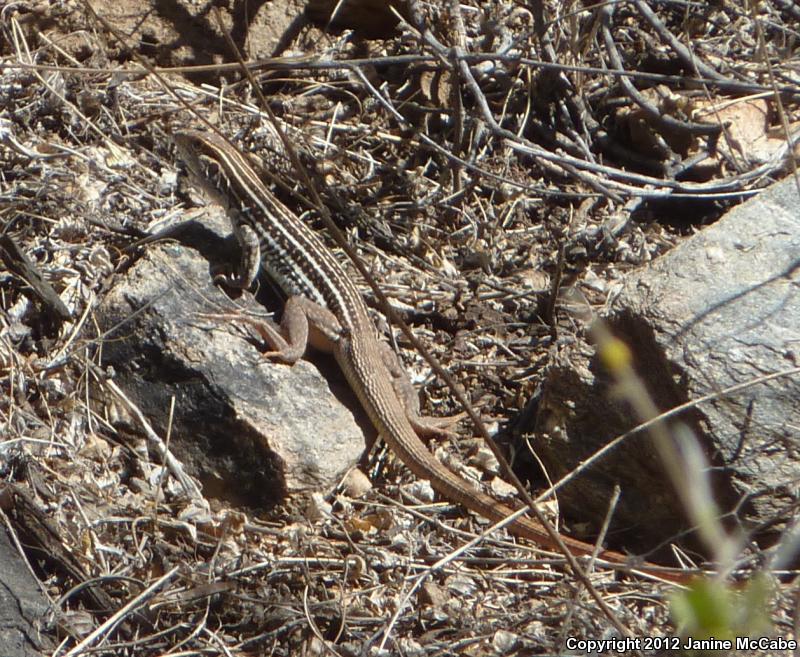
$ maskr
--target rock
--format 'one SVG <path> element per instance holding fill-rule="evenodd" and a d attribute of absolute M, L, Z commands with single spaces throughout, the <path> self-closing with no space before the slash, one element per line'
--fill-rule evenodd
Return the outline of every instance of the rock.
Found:
<path fill-rule="evenodd" d="M 8 657 L 39 657 L 45 653 L 49 654 L 56 644 L 50 616 L 50 603 L 42 592 L 38 583 L 9 537 L 7 532 L 4 528 L 0 533 L 0 614 L 0 645 L 3 649 L 2 654 Z"/>
<path fill-rule="evenodd" d="M 680 414 L 679 421 L 691 428 L 714 468 L 709 472 L 719 506 L 747 529 L 757 529 L 760 538 L 769 543 L 795 513 L 800 469 L 797 450 L 800 404 L 798 327 L 800 323 L 800 204 L 796 182 L 790 177 L 730 211 L 727 215 L 643 269 L 628 276 L 607 307 L 606 320 L 611 331 L 632 349 L 636 370 L 661 411 L 711 394 L 712 398 Z M 593 348 L 581 339 L 561 350 L 547 375 L 537 420 L 535 450 L 555 482 L 604 445 L 638 424 L 627 403 L 611 396 L 608 376 L 599 366 Z M 610 535 L 621 534 L 623 544 L 641 549 L 675 536 L 688 525 L 679 500 L 666 477 L 647 434 L 640 431 L 559 492 L 561 509 L 591 519 L 599 526 L 616 483 L 622 487 Z M 743 387 L 729 394 L 717 394 L 737 384 Z"/>
<path fill-rule="evenodd" d="M 160 244 L 147 247 L 147 252 L 105 298 L 97 314 L 103 331 L 116 327 L 104 340 L 103 362 L 114 367 L 116 382 L 145 414 L 162 437 L 167 434 L 171 398 L 176 398 L 169 446 L 190 472 L 202 482 L 204 495 L 250 506 L 269 506 L 282 502 L 289 493 L 331 489 L 364 452 L 364 434 L 338 396 L 353 408 L 359 407 L 330 358 L 330 380 L 326 380 L 316 366 L 304 359 L 291 366 L 270 361 L 259 352 L 265 348 L 244 323 L 210 316 L 225 313 L 263 316 L 266 310 L 247 293 L 233 301 L 213 284 L 208 262 L 224 252 L 218 237 L 207 234 L 182 240 L 182 244 Z M 337 382 L 333 392 L 328 381 Z"/>

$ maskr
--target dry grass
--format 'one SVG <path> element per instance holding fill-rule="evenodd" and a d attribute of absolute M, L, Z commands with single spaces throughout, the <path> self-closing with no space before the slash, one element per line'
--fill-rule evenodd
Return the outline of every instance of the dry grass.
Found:
<path fill-rule="evenodd" d="M 168 136 L 173 126 L 210 121 L 264 162 L 287 192 L 303 192 L 264 112 L 234 69 L 226 72 L 227 86 L 213 73 L 167 72 L 152 76 L 80 4 L 3 9 L 0 211 L 3 225 L 71 312 L 70 319 L 48 316 L 43 303 L 13 271 L 0 272 L 1 464 L 4 480 L 22 484 L 57 530 L 55 539 L 76 562 L 71 573 L 30 555 L 55 605 L 52 620 L 64 642 L 55 655 L 343 654 L 555 654 L 569 637 L 606 638 L 623 628 L 636 637 L 671 633 L 667 604 L 658 584 L 600 572 L 591 579 L 614 615 L 604 616 L 556 555 L 490 538 L 455 558 L 447 559 L 474 529 L 469 521 L 438 521 L 433 509 L 415 510 L 388 470 L 378 484 L 392 499 L 373 493 L 359 501 L 336 495 L 333 518 L 311 522 L 289 509 L 264 523 L 227 507 L 210 510 L 162 470 L 153 450 L 123 434 L 99 398 L 115 396 L 102 365 L 92 309 L 131 261 L 123 250 L 137 235 L 181 217 L 176 166 Z M 276 114 L 326 201 L 397 308 L 420 308 L 417 334 L 458 377 L 486 418 L 508 419 L 534 393 L 554 335 L 574 330 L 549 303 L 553 279 L 578 287 L 590 266 L 612 279 L 668 249 L 691 224 L 628 223 L 626 217 L 644 200 L 682 199 L 698 219 L 747 197 L 795 166 L 789 154 L 798 134 L 797 33 L 790 3 L 762 3 L 749 10 L 732 3 L 652 3 L 654 18 L 637 2 L 584 9 L 578 3 L 549 3 L 542 9 L 546 39 L 536 38 L 536 20 L 526 9 L 506 3 L 464 2 L 411 8 L 397 36 L 364 46 L 308 28 L 293 43 L 315 59 L 277 58 L 255 71 Z M 769 118 L 747 143 L 723 108 L 748 96 Z M 93 579 L 120 613 L 88 615 L 86 595 L 63 595 L 83 577 Z M 386 520 L 390 531 L 358 531 L 338 518 L 369 512 Z M 778 635 L 790 635 L 789 591 L 779 591 L 772 620 Z M 439 413 L 454 411 L 447 388 L 432 382 L 425 391 Z M 705 67 L 695 77 L 687 53 L 668 39 L 690 45 Z M 417 358 L 411 369 L 423 375 L 428 369 Z M 653 204 L 653 219 L 670 209 Z M 125 35 L 132 48 L 141 35 Z"/>

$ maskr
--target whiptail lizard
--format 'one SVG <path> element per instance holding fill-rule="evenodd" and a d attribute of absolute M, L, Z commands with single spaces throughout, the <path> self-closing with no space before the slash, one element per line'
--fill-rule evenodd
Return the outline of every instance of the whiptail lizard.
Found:
<path fill-rule="evenodd" d="M 288 298 L 281 322 L 281 331 L 267 327 L 267 339 L 275 351 L 267 354 L 290 364 L 303 356 L 307 343 L 332 353 L 377 430 L 389 446 L 416 476 L 430 480 L 433 488 L 446 498 L 494 521 L 500 521 L 512 513 L 511 509 L 475 489 L 432 456 L 418 435 L 431 432 L 431 425 L 401 400 L 393 384 L 389 358 L 394 356 L 389 347 L 381 342 L 357 287 L 319 237 L 271 193 L 261 181 L 246 157 L 215 134 L 196 131 L 183 131 L 173 136 L 179 153 L 195 182 L 211 200 L 225 208 L 243 251 L 242 271 L 236 284 L 249 288 L 262 265 Z M 551 549 L 557 547 L 542 526 L 528 518 L 520 517 L 507 526 L 514 533 Z M 649 564 L 634 566 L 630 559 L 621 553 L 605 550 L 597 558 L 612 563 L 629 565 L 668 579 L 681 580 L 686 577 L 678 572 Z M 574 554 L 592 555 L 595 546 L 564 536 L 563 541 Z"/>

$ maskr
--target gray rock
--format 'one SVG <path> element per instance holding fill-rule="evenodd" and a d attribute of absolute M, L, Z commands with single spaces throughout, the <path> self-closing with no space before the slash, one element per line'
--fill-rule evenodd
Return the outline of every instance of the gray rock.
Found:
<path fill-rule="evenodd" d="M 8 533 L 4 529 L 0 531 L 0 611 L 0 653 L 6 657 L 40 657 L 45 653 L 49 654 L 55 645 L 54 636 L 50 634 L 53 628 L 48 628 L 50 621 L 50 603 L 43 594 L 30 571 L 9 539 Z"/>
<path fill-rule="evenodd" d="M 265 309 L 247 293 L 233 301 L 213 285 L 207 258 L 183 244 L 149 245 L 146 254 L 107 295 L 97 313 L 103 331 L 118 327 L 104 339 L 103 362 L 114 366 L 116 382 L 142 410 L 162 437 L 166 435 L 171 397 L 176 399 L 170 446 L 189 471 L 202 482 L 204 495 L 252 506 L 268 506 L 282 501 L 287 494 L 331 489 L 364 452 L 364 435 L 351 413 L 337 398 L 337 394 L 355 409 L 359 406 L 343 382 L 336 395 L 317 367 L 304 359 L 292 366 L 271 361 L 259 352 L 266 348 L 247 326 L 231 318 L 219 319 L 207 315 L 225 313 L 265 314 Z M 207 256 L 225 252 L 217 245 L 199 247 Z M 335 366 L 330 368 L 331 381 L 344 381 Z"/>
<path fill-rule="evenodd" d="M 729 212 L 725 217 L 626 279 L 608 306 L 606 319 L 612 332 L 632 349 L 637 371 L 661 411 L 737 386 L 742 389 L 715 397 L 681 414 L 678 420 L 692 429 L 714 467 L 710 474 L 719 505 L 747 529 L 766 539 L 782 528 L 797 508 L 799 475 L 798 442 L 800 423 L 800 377 L 796 371 L 800 357 L 800 199 L 795 181 L 790 177 Z M 561 351 L 548 374 L 537 421 L 537 452 L 555 481 L 616 436 L 638 424 L 627 404 L 609 395 L 609 379 L 599 366 L 592 347 L 579 341 Z M 683 510 L 646 434 L 638 433 L 560 492 L 561 508 L 601 521 L 614 485 L 620 483 L 622 494 L 612 531 L 622 531 L 626 545 L 652 546 L 686 528 Z"/>

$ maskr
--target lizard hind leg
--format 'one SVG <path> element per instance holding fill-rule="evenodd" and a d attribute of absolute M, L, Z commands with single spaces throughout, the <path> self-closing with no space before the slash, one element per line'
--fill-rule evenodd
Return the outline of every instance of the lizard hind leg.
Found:
<path fill-rule="evenodd" d="M 391 376 L 391 383 L 397 397 L 406 412 L 407 419 L 416 433 L 422 438 L 442 437 L 449 438 L 457 438 L 457 433 L 449 429 L 465 416 L 463 412 L 454 416 L 435 418 L 421 415 L 418 396 L 410 379 L 394 351 L 386 343 L 381 341 L 380 346 L 381 357 Z"/>

